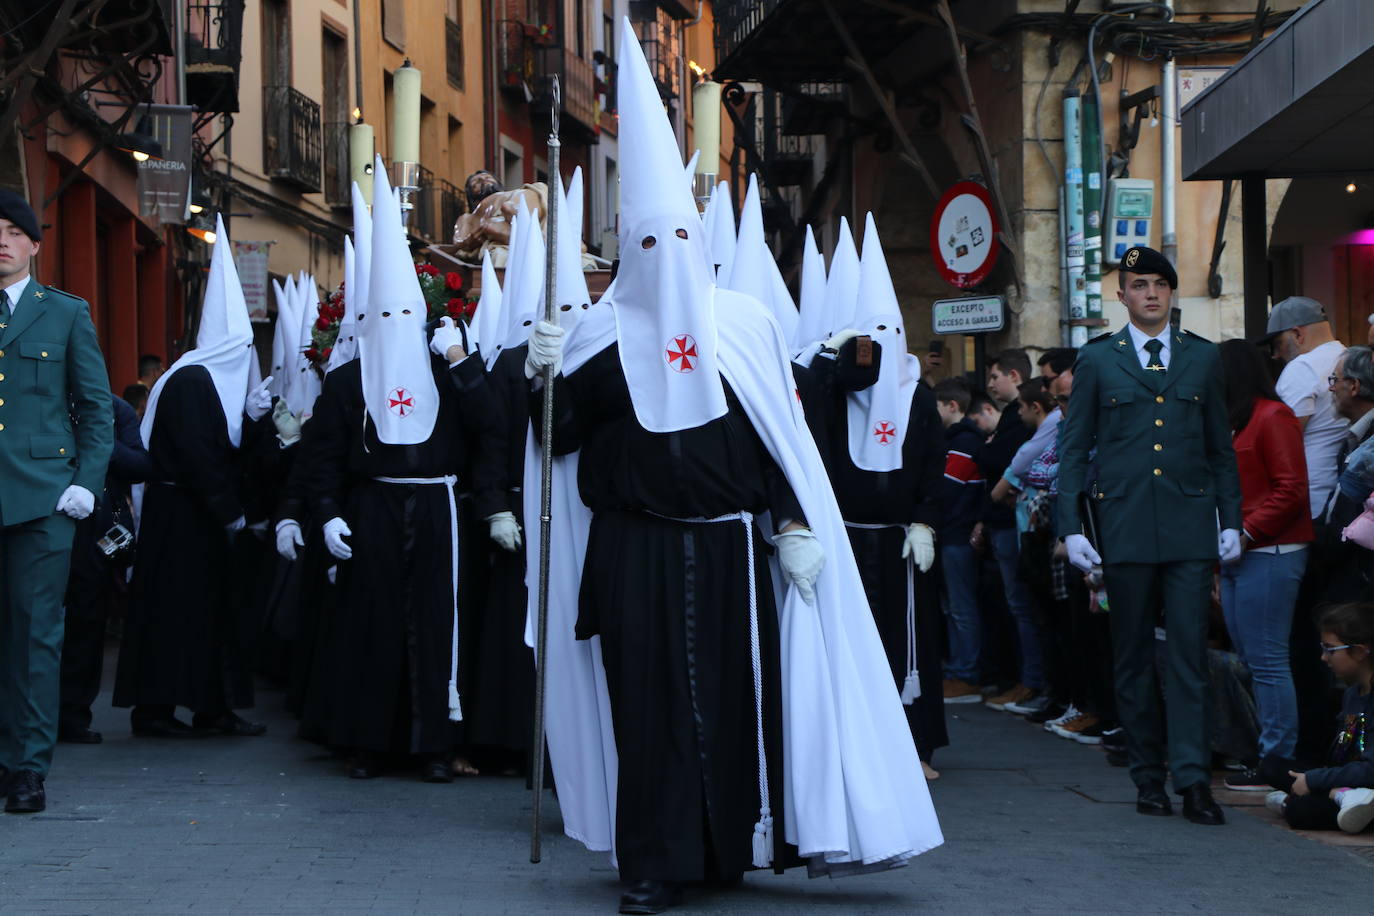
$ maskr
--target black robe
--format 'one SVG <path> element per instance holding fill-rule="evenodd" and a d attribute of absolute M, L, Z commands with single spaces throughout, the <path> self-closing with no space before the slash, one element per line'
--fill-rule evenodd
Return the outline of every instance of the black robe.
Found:
<path fill-rule="evenodd" d="M 391 484 L 374 478 L 430 478 L 456 474 L 462 488 L 473 490 L 473 509 L 484 517 L 501 510 L 500 475 L 491 441 L 498 434 L 497 415 L 480 361 L 469 358 L 450 370 L 433 361 L 441 408 L 428 441 L 412 446 L 383 445 L 367 415 L 358 360 L 337 369 L 327 377 L 324 395 L 313 418 L 311 467 L 316 489 L 315 517 L 320 524 L 339 516 L 351 526 L 352 559 L 338 563 L 336 601 L 321 664 L 332 688 L 318 708 L 326 721 L 304 723 L 308 734 L 318 730 L 332 746 L 375 752 L 446 753 L 459 735 L 447 714 L 453 612 L 449 492 L 442 484 Z M 460 622 L 469 603 L 460 580 L 457 612 Z M 466 711 L 482 699 L 468 694 L 462 704 Z M 459 691 L 464 693 L 466 674 L 460 664 Z"/>
<path fill-rule="evenodd" d="M 533 651 L 524 642 L 527 601 L 524 546 L 510 553 L 491 541 L 485 516 L 473 516 L 475 546 L 470 553 L 485 563 L 479 574 L 484 594 L 473 602 L 483 610 L 465 619 L 472 625 L 464 629 L 469 684 L 481 701 L 465 718 L 467 744 L 528 752 L 533 731 L 534 675 Z M 527 345 L 505 349 L 494 362 L 487 379 L 501 413 L 501 487 L 504 497 L 501 509 L 512 511 L 526 538 L 522 491 L 529 418 L 527 400 L 528 384 L 523 372 Z"/>
<path fill-rule="evenodd" d="M 742 522 L 695 523 L 679 519 L 708 519 L 739 512 L 772 512 L 773 521 L 802 520 L 800 505 L 727 384 L 728 414 L 698 427 L 666 434 L 647 432 L 636 420 L 616 347 L 611 345 L 555 386 L 555 454 L 581 448 L 578 490 L 593 514 L 582 580 L 577 638 L 600 636 L 619 758 L 616 848 L 622 878 L 687 882 L 736 876 L 751 866 L 753 826 L 759 817 L 759 767 L 749 625 L 749 588 L 746 530 Z M 796 859 L 784 849 L 778 626 L 764 540 L 754 525 L 753 547 L 764 695 L 765 739 L 777 864 Z M 541 398 L 531 398 L 532 415 L 538 418 Z"/>
<path fill-rule="evenodd" d="M 120 648 L 114 695 L 114 706 L 158 705 L 184 706 L 209 715 L 254 705 L 250 644 L 244 642 L 256 619 L 251 610 L 234 602 L 233 540 L 225 528 L 243 514 L 236 451 L 230 441 L 225 417 L 210 372 L 195 364 L 176 370 L 164 385 L 157 408 L 149 453 L 154 468 L 144 493 L 133 581 L 133 596 Z M 250 439 L 256 427 L 245 419 L 242 439 Z"/>
<path fill-rule="evenodd" d="M 862 470 L 853 463 L 848 445 L 847 392 L 862 390 L 876 381 L 876 367 L 869 373 L 854 371 L 842 354 L 839 361 L 817 359 L 812 370 L 822 375 L 821 387 L 828 406 L 828 447 L 821 450 L 845 522 L 866 525 L 899 525 L 877 529 L 847 527 L 862 580 L 898 689 L 902 689 L 907 669 L 907 632 L 908 562 L 901 557 L 906 525 L 921 522 L 938 531 L 940 520 L 939 504 L 945 460 L 945 437 L 932 389 L 918 385 L 913 397 L 899 470 L 883 473 Z M 935 750 L 949 744 L 944 714 L 942 676 L 942 614 L 935 573 L 914 572 L 917 662 L 922 696 L 905 708 L 920 758 L 929 763 Z"/>

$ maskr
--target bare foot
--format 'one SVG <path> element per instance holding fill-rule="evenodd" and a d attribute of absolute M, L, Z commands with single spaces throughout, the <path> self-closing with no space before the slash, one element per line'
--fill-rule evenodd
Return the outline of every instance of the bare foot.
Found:
<path fill-rule="evenodd" d="M 456 757 L 451 762 L 451 768 L 454 774 L 458 776 L 467 777 L 477 776 L 481 773 L 470 761 L 463 757 Z"/>
<path fill-rule="evenodd" d="M 940 773 L 927 763 L 923 761 L 921 763 L 924 775 L 927 781 L 932 781 L 940 778 Z"/>

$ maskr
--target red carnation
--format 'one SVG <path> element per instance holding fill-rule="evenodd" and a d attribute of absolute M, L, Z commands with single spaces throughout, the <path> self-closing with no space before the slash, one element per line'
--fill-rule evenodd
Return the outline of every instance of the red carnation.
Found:
<path fill-rule="evenodd" d="M 432 277 L 435 277 L 439 276 L 440 272 L 437 267 L 431 264 L 425 264 L 420 267 L 423 272 Z"/>
<path fill-rule="evenodd" d="M 450 300 L 446 308 L 446 310 L 450 317 L 457 318 L 462 314 L 462 307 L 458 300 Z"/>
<path fill-rule="evenodd" d="M 462 277 L 457 272 L 448 272 L 445 279 L 447 287 L 451 290 L 456 291 L 461 289 L 463 285 Z"/>
<path fill-rule="evenodd" d="M 331 310 L 331 314 L 332 318 L 341 320 L 344 316 L 345 312 L 345 308 L 344 304 L 340 303 L 333 306 Z"/>
<path fill-rule="evenodd" d="M 322 316 L 316 320 L 315 327 L 319 330 L 326 331 L 330 328 L 331 324 L 330 320 L 327 318 Z"/>
<path fill-rule="evenodd" d="M 477 301 L 469 301 L 465 306 L 463 310 L 465 315 L 470 318 L 474 315 L 477 309 Z"/>
<path fill-rule="evenodd" d="M 304 355 L 311 361 L 317 361 L 319 356 L 318 351 L 313 347 L 306 349 Z"/>
<path fill-rule="evenodd" d="M 322 354 L 322 358 L 325 360 L 329 359 L 332 353 L 332 346 L 325 348 Z"/>

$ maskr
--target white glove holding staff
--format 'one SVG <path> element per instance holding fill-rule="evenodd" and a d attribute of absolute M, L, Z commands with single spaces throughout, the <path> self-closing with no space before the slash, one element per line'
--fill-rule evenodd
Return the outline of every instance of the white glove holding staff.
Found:
<path fill-rule="evenodd" d="M 540 375 L 545 367 L 551 366 L 555 375 L 561 370 L 563 345 L 564 329 L 552 323 L 541 320 L 535 326 L 529 337 L 528 352 L 525 365 L 525 374 L 527 378 L 532 379 Z"/>

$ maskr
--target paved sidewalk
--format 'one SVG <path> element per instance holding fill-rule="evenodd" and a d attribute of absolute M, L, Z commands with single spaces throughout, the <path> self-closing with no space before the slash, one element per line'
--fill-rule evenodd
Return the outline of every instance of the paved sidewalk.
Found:
<path fill-rule="evenodd" d="M 605 860 L 563 837 L 552 800 L 542 865 L 528 864 L 529 797 L 518 779 L 478 778 L 435 787 L 403 774 L 362 783 L 344 778 L 340 764 L 298 738 L 275 693 L 263 692 L 259 714 L 272 728 L 267 738 L 165 742 L 130 738 L 125 713 L 100 707 L 96 724 L 108 738 L 103 746 L 60 746 L 45 815 L 0 817 L 0 912 L 7 914 L 328 913 L 613 913 L 620 887 Z M 1369 861 L 1348 849 L 1318 843 L 1231 807 L 1225 828 L 1203 828 L 1175 818 L 1146 818 L 1133 813 L 1134 792 L 1123 770 L 1108 768 L 1098 750 L 1057 739 L 1007 714 L 962 706 L 951 710 L 952 747 L 936 755 L 943 778 L 932 784 L 947 843 L 900 871 L 862 878 L 810 881 L 802 874 L 749 876 L 736 892 L 691 892 L 681 913 L 849 913 L 1012 914 L 1136 913 L 1281 914 L 1348 910 L 1351 890 L 1374 881 Z"/>

